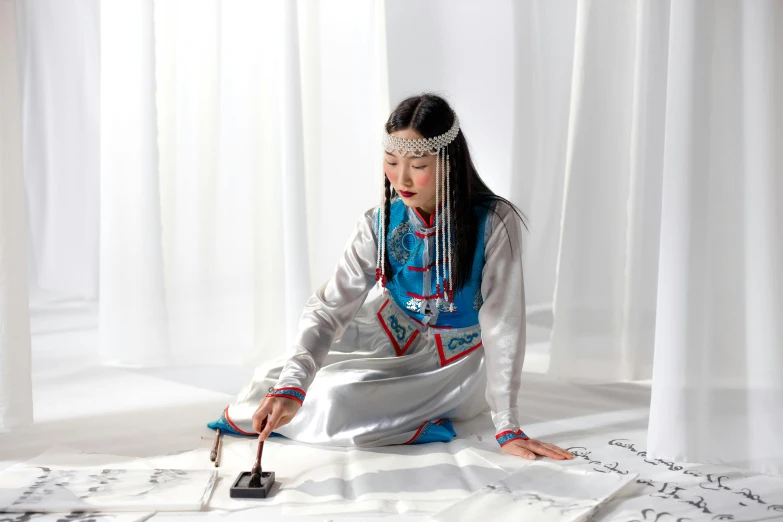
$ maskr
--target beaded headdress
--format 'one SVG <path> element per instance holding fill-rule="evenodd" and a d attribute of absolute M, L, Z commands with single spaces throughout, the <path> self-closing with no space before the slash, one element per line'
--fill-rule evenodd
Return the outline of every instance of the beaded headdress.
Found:
<path fill-rule="evenodd" d="M 459 134 L 459 121 L 457 115 L 453 113 L 454 118 L 452 127 L 445 133 L 431 138 L 413 139 L 403 139 L 384 132 L 383 143 L 384 149 L 390 153 L 396 150 L 404 157 L 409 151 L 414 157 L 421 157 L 426 153 L 436 156 L 435 197 L 435 246 L 436 306 L 440 311 L 442 302 L 448 303 L 448 311 L 452 312 L 456 310 L 453 301 L 453 291 L 451 263 L 452 259 L 450 177 L 451 172 L 447 147 Z M 386 195 L 385 188 L 385 174 L 384 172 L 380 210 L 380 237 L 377 256 L 376 279 L 385 289 L 386 283 L 385 267 L 386 241 L 384 228 Z M 442 254 L 445 258 L 443 262 L 439 262 Z M 445 278 L 448 271 L 448 280 Z"/>

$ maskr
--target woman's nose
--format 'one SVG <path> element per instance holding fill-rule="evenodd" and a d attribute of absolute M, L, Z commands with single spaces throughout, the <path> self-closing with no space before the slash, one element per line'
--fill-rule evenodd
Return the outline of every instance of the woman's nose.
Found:
<path fill-rule="evenodd" d="M 401 185 L 409 188 L 412 184 L 412 179 L 410 170 L 410 166 L 404 166 L 401 170 L 400 176 L 399 176 L 398 180 Z"/>

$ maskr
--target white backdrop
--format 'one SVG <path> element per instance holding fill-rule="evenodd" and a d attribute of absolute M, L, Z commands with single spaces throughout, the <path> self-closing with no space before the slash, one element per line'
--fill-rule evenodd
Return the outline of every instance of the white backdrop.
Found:
<path fill-rule="evenodd" d="M 373 129 L 389 110 L 379 71 L 384 67 L 382 3 L 346 2 L 338 9 L 323 10 L 315 2 L 205 2 L 147 2 L 144 9 L 125 3 L 101 5 L 102 61 L 101 315 L 102 353 L 106 362 L 132 365 L 254 363 L 283 352 L 312 290 L 328 275 L 357 216 L 376 202 L 377 186 L 369 172 L 378 165 Z"/>
<path fill-rule="evenodd" d="M 783 462 L 777 443 L 783 435 L 781 372 L 783 335 L 775 321 L 783 312 L 781 215 L 774 203 L 780 199 L 781 67 L 783 4 L 772 1 L 744 2 L 497 1 L 369 2 L 157 2 L 106 3 L 64 13 L 90 42 L 101 41 L 99 72 L 93 47 L 62 44 L 76 33 L 47 38 L 53 18 L 35 8 L 24 12 L 19 24 L 22 78 L 66 80 L 67 65 L 44 66 L 47 60 L 74 61 L 85 69 L 81 112 L 25 100 L 24 128 L 70 129 L 77 114 L 100 115 L 99 130 L 69 135 L 77 150 L 93 151 L 99 134 L 100 165 L 70 162 L 52 140 L 38 142 L 26 131 L 25 166 L 47 154 L 73 173 L 66 191 L 27 182 L 32 214 L 39 201 L 51 201 L 47 218 L 31 217 L 37 282 L 67 280 L 71 297 L 90 297 L 89 287 L 99 288 L 103 360 L 115 364 L 250 363 L 283 352 L 307 295 L 328 277 L 357 216 L 377 201 L 381 176 L 378 140 L 388 110 L 405 96 L 430 89 L 446 96 L 459 112 L 483 177 L 493 189 L 518 203 L 532 219 L 525 252 L 529 311 L 554 311 L 550 373 L 569 379 L 601 381 L 654 378 L 649 447 L 658 456 L 683 460 L 720 461 L 781 473 Z M 89 237 L 99 225 L 100 241 L 70 249 L 66 263 L 46 262 L 42 253 L 57 251 L 53 234 Z M 66 202 L 74 190 L 83 208 L 72 217 Z M 49 179 L 53 167 L 26 174 L 26 179 Z M 97 74 L 101 96 L 88 95 Z M 49 91 L 23 90 L 34 99 Z"/>
<path fill-rule="evenodd" d="M 17 38 L 16 7 L 14 1 L 0 0 L 0 432 L 32 422 L 32 392 L 26 244 L 27 212 L 23 174 L 21 95 L 19 73 L 20 68 Z"/>
<path fill-rule="evenodd" d="M 719 460 L 768 472 L 783 473 L 783 380 L 783 331 L 779 323 L 783 313 L 783 214 L 779 206 L 783 192 L 783 4 L 773 1 L 717 3 L 672 2 L 670 30 L 669 52 L 659 274 L 653 391 L 648 449 L 658 454 L 695 461 Z"/>

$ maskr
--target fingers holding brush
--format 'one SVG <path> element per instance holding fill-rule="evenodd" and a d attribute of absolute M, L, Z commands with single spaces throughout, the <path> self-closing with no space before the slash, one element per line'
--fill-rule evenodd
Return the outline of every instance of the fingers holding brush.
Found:
<path fill-rule="evenodd" d="M 260 433 L 263 428 L 262 423 L 266 423 L 268 415 L 271 413 L 273 404 L 270 398 L 264 398 L 257 409 L 254 413 L 252 419 L 252 423 L 253 431 Z"/>
<path fill-rule="evenodd" d="M 267 439 L 273 430 L 278 427 L 283 413 L 281 408 L 273 409 L 273 410 L 269 418 L 262 421 L 263 426 L 260 431 L 259 442 L 262 442 Z"/>
<path fill-rule="evenodd" d="M 281 426 L 289 423 L 300 408 L 300 404 L 296 401 L 288 398 L 266 397 L 261 403 L 259 407 L 253 415 L 253 429 L 260 434 L 259 439 L 261 441 L 266 440 L 273 431 Z M 261 424 L 266 421 L 265 427 Z"/>

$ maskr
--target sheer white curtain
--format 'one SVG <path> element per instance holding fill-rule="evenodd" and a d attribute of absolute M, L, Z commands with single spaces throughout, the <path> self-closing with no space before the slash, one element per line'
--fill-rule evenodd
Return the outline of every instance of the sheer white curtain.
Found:
<path fill-rule="evenodd" d="M 774 473 L 783 473 L 783 454 L 779 443 L 783 438 L 783 333 L 777 321 L 783 316 L 783 215 L 776 205 L 783 196 L 781 173 L 783 65 L 783 4 L 772 1 L 744 2 L 582 2 L 578 3 L 563 207 L 551 351 L 551 373 L 573 379 L 602 380 L 653 378 L 648 450 L 656 456 L 695 462 L 722 462 Z"/>
<path fill-rule="evenodd" d="M 22 120 L 16 16 L 16 6 L 14 0 L 0 0 L 0 431 L 31 423 L 33 418 L 32 401 L 31 360 L 26 256 L 27 240 L 27 208 L 24 191 L 22 143 Z"/>
<path fill-rule="evenodd" d="M 569 122 L 564 151 L 564 189 L 554 306 L 555 321 L 552 336 L 550 372 L 569 379 L 607 380 L 644 379 L 651 375 L 654 338 L 664 120 L 668 26 L 668 4 L 664 2 L 584 2 L 577 9 Z"/>
<path fill-rule="evenodd" d="M 783 475 L 783 328 L 783 212 L 779 207 L 783 194 L 783 4 L 771 0 L 752 2 L 672 2 L 671 12 L 660 254 L 653 393 L 648 447 L 657 455 L 700 462 L 720 461 Z"/>
<path fill-rule="evenodd" d="M 100 280 L 101 355 L 106 363 L 130 365 L 252 363 L 283 352 L 309 292 L 328 278 L 358 215 L 380 198 L 379 127 L 392 105 L 408 95 L 431 89 L 452 100 L 469 132 L 480 173 L 493 189 L 520 204 L 532 220 L 524 254 L 531 312 L 554 308 L 550 372 L 558 377 L 604 381 L 652 378 L 653 392 L 648 449 L 657 456 L 702 462 L 719 461 L 780 473 L 783 462 L 777 443 L 783 436 L 781 381 L 783 333 L 775 320 L 783 315 L 783 217 L 775 204 L 783 197 L 781 174 L 783 63 L 783 4 L 771 0 L 755 2 L 510 0 L 480 6 L 467 0 L 399 1 L 168 1 L 106 2 L 100 5 L 100 138 L 99 199 L 81 191 L 83 205 L 100 202 L 100 250 L 79 272 Z M 24 213 L 12 195 L 17 150 L 13 96 L 2 96 L 2 140 L 2 215 L 0 248 L 8 249 L 19 223 L 5 219 L 8 212 Z M 30 343 L 1 337 L 2 393 L 30 389 L 23 379 Z M 3 321 L 26 310 L 26 295 L 0 276 Z M 14 77 L 14 43 L 2 47 L 3 80 Z M 52 213 L 34 242 L 47 242 L 63 213 Z M 39 30 L 20 48 L 43 52 L 47 31 Z M 82 249 L 69 251 L 69 259 L 89 259 L 89 226 Z M 21 262 L 16 248 L 0 261 L 0 271 Z M 58 165 L 70 161 L 60 148 L 50 149 Z M 35 3 L 30 24 L 49 15 Z M 19 370 L 19 382 L 6 379 L 11 368 Z M 78 184 L 92 179 L 87 172 L 73 178 Z M 0 37 L 15 43 L 12 30 Z"/>
<path fill-rule="evenodd" d="M 378 152 L 378 126 L 389 110 L 385 81 L 385 45 L 383 2 L 344 1 L 324 7 L 320 2 L 272 2 L 199 0 L 178 2 L 108 3 L 101 6 L 101 280 L 100 319 L 102 355 L 106 363 L 131 365 L 253 363 L 284 352 L 309 294 L 328 276 L 356 218 L 379 198 Z"/>

